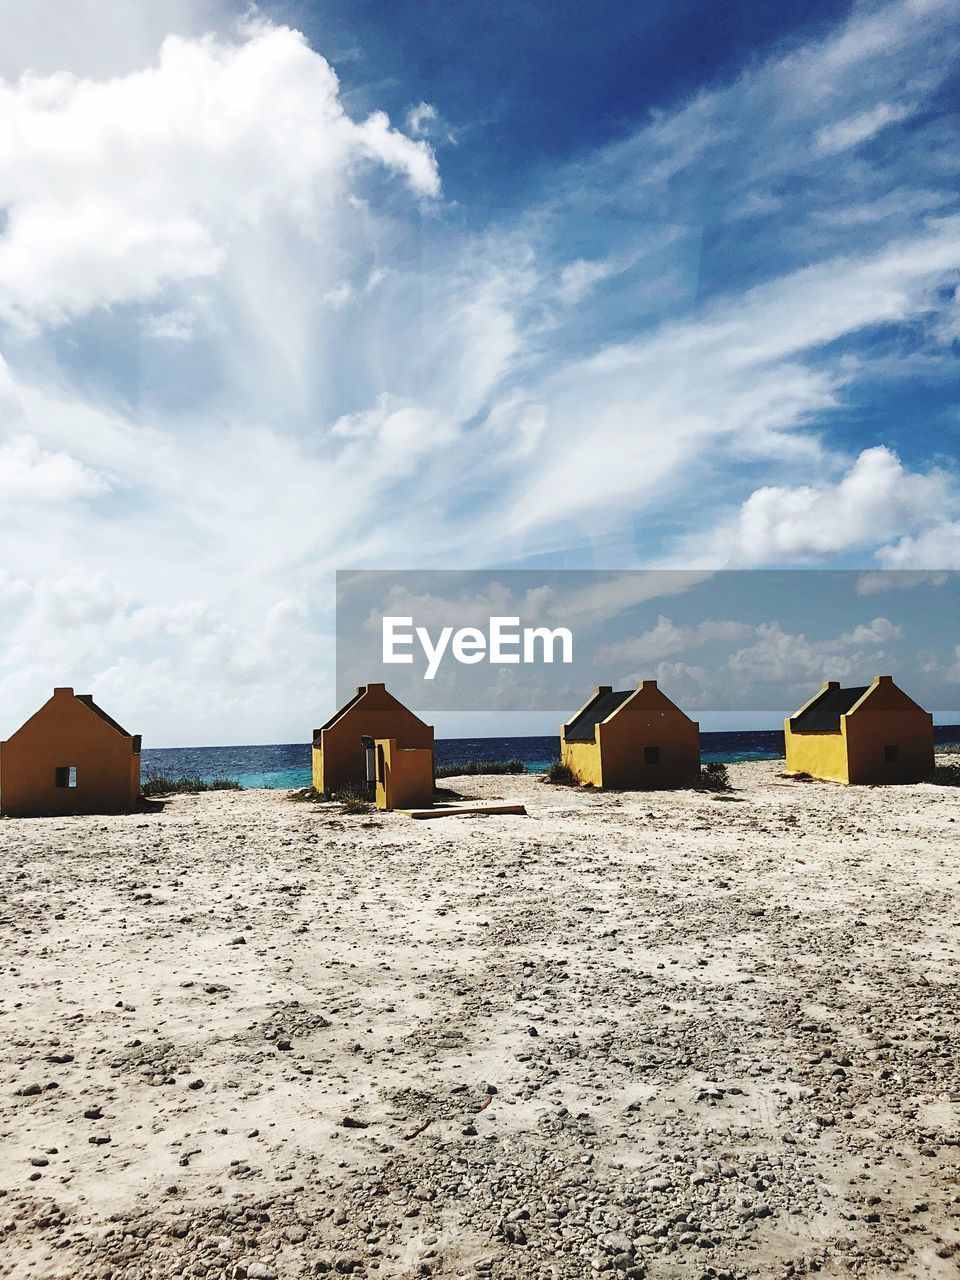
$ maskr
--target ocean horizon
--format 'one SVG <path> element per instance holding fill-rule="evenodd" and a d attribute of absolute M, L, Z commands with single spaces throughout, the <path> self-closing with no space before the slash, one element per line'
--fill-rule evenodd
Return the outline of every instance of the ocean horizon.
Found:
<path fill-rule="evenodd" d="M 145 748 L 142 753 L 143 778 L 197 776 L 207 780 L 217 777 L 233 778 L 245 788 L 295 789 L 311 785 L 310 743 L 176 748 Z M 559 738 L 553 735 L 488 737 L 436 739 L 436 765 L 446 766 L 478 761 L 520 760 L 529 773 L 543 772 L 559 757 Z M 784 758 L 784 732 L 777 730 L 701 731 L 701 751 L 704 762 L 736 763 L 745 761 Z M 960 725 L 934 725 L 934 738 L 937 746 L 960 742 Z"/>

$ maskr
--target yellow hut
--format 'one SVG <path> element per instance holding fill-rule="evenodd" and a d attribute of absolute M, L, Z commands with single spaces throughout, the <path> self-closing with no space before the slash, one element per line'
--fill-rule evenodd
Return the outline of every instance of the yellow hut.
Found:
<path fill-rule="evenodd" d="M 786 772 L 849 784 L 906 783 L 919 781 L 931 774 L 934 764 L 933 718 L 901 690 L 889 676 L 876 676 L 870 685 L 842 688 L 837 681 L 827 681 L 816 695 L 785 721 Z"/>
<path fill-rule="evenodd" d="M 141 737 L 130 735 L 94 702 L 91 695 L 76 695 L 71 687 L 62 687 L 6 741 L 0 743 L 0 814 L 13 817 L 31 817 L 126 812 L 136 808 L 140 792 L 140 765 Z"/>
<path fill-rule="evenodd" d="M 400 748 L 395 739 L 375 740 L 376 764 L 376 806 L 381 809 L 430 807 L 433 803 L 434 790 L 433 751 L 425 748 Z"/>
<path fill-rule="evenodd" d="M 635 690 L 614 691 L 611 686 L 599 686 L 590 699 L 561 730 L 561 758 L 581 782 L 612 789 L 658 789 L 696 785 L 700 776 L 699 725 L 687 717 L 658 687 L 656 680 L 643 680 Z"/>
<path fill-rule="evenodd" d="M 431 779 L 434 738 L 433 727 L 424 723 L 386 690 L 383 683 L 359 686 L 355 695 L 320 728 L 314 731 L 312 749 L 312 783 L 317 792 L 331 792 L 348 785 L 366 785 L 366 751 L 362 741 L 364 737 L 395 741 L 398 748 L 423 748 L 431 753 Z"/>

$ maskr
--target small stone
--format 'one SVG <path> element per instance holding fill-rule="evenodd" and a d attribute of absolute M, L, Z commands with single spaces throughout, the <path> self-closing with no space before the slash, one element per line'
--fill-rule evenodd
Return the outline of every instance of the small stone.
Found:
<path fill-rule="evenodd" d="M 619 1255 L 627 1254 L 632 1255 L 634 1248 L 632 1240 L 624 1231 L 613 1231 L 601 1237 L 601 1243 L 608 1252 Z"/>

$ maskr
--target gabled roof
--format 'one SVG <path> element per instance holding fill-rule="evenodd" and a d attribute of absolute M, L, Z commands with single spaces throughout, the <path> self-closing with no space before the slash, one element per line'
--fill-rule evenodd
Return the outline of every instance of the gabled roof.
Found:
<path fill-rule="evenodd" d="M 859 686 L 843 688 L 836 684 L 831 684 L 813 701 L 790 720 L 792 732 L 803 733 L 836 733 L 840 731 L 840 717 L 848 713 L 871 686 Z"/>
<path fill-rule="evenodd" d="M 342 706 L 319 728 L 314 730 L 313 737 L 313 745 L 318 748 L 322 746 L 321 734 L 331 728 L 339 721 L 369 693 L 375 691 L 379 692 L 390 702 L 400 707 L 410 716 L 428 729 L 430 727 L 388 691 L 383 683 L 372 683 L 367 685 L 359 686 L 355 694 Z"/>
<path fill-rule="evenodd" d="M 63 702 L 69 699 L 70 703 L 79 703 L 121 736 L 131 740 L 134 752 L 139 754 L 142 740 L 140 736 L 130 734 L 115 720 L 94 702 L 92 695 L 76 695 L 72 687 L 56 687 L 53 691 L 53 696 L 20 726 L 11 736 L 10 742 L 37 719 L 45 716 L 58 706 L 62 707 Z"/>
<path fill-rule="evenodd" d="M 126 737 L 133 737 L 124 728 L 93 701 L 92 695 L 74 695 L 76 699 L 91 710 L 100 718 L 122 735 Z"/>
<path fill-rule="evenodd" d="M 323 724 L 318 728 L 314 730 L 314 740 L 316 745 L 319 745 L 319 739 L 322 732 L 330 727 L 365 695 L 367 691 L 367 686 L 360 686 L 352 697 L 342 706 Z"/>
<path fill-rule="evenodd" d="M 594 741 L 596 724 L 603 721 L 620 707 L 636 690 L 613 691 L 609 690 L 601 693 L 581 711 L 576 720 L 565 729 L 564 736 L 565 741 Z"/>

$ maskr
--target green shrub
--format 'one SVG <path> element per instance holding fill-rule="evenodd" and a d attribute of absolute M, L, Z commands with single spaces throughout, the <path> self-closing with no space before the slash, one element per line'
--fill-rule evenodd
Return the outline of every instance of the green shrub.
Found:
<path fill-rule="evenodd" d="M 445 764 L 437 766 L 435 770 L 435 777 L 440 778 L 469 775 L 514 775 L 526 773 L 525 767 L 522 761 L 514 759 L 505 761 L 470 761 L 463 764 Z"/>
<path fill-rule="evenodd" d="M 190 794 L 223 790 L 238 791 L 244 789 L 238 780 L 221 777 L 204 779 L 198 775 L 175 778 L 157 774 L 148 776 L 141 784 L 141 793 L 145 798 L 186 793 Z"/>
<path fill-rule="evenodd" d="M 715 791 L 728 791 L 732 789 L 726 764 L 722 762 L 714 761 L 701 765 L 699 789 Z"/>
<path fill-rule="evenodd" d="M 546 782 L 554 785 L 569 786 L 578 786 L 578 779 L 569 765 L 556 761 L 550 767 L 544 776 Z"/>
<path fill-rule="evenodd" d="M 947 786 L 960 786 L 960 763 L 949 763 L 935 766 L 930 780 L 938 785 Z"/>

